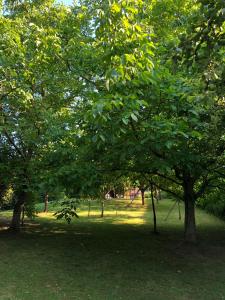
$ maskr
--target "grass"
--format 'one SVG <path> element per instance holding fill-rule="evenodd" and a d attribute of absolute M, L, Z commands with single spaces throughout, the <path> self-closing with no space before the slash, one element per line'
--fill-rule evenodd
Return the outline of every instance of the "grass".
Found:
<path fill-rule="evenodd" d="M 157 205 L 158 223 L 160 234 L 156 236 L 152 234 L 152 218 L 150 205 L 142 207 L 139 199 L 130 208 L 122 201 L 118 201 L 116 215 L 115 204 L 111 201 L 107 202 L 104 218 L 100 218 L 100 205 L 96 203 L 92 205 L 91 214 L 88 219 L 86 205 L 82 205 L 78 210 L 80 218 L 75 220 L 70 226 L 63 221 L 56 221 L 52 216 L 52 212 L 47 213 L 40 213 L 35 222 L 27 222 L 23 231 L 18 236 L 1 229 L 0 246 L 1 252 L 0 267 L 1 271 L 0 290 L 0 300 L 68 300 L 72 299 L 77 300 L 120 300 L 133 299 L 137 300 L 198 299 L 210 300 L 225 299 L 225 223 L 220 220 L 197 209 L 199 241 L 195 246 L 182 243 L 183 229 L 183 220 L 178 220 L 178 212 L 175 208 L 166 222 L 165 219 L 172 204 L 172 200 L 163 200 Z M 4 222 L 11 213 L 4 214 Z"/>

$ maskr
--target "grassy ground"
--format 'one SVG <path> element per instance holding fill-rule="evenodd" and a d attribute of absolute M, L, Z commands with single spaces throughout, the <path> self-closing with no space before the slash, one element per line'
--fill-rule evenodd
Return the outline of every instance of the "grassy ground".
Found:
<path fill-rule="evenodd" d="M 142 207 L 137 200 L 130 208 L 123 202 L 118 202 L 116 214 L 115 205 L 110 202 L 106 205 L 105 217 L 100 219 L 100 208 L 98 204 L 92 207 L 90 218 L 87 217 L 87 207 L 78 208 L 79 218 L 70 225 L 54 220 L 51 213 L 40 213 L 35 222 L 28 222 L 20 235 L 14 235 L 4 230 L 4 225 L 0 233 L 0 247 L 1 251 L 0 268 L 1 272 L 0 289 L 0 300 L 68 300 L 72 299 L 79 300 L 120 300 L 133 299 L 137 300 L 198 299 L 225 299 L 225 223 L 201 211 L 197 211 L 199 241 L 196 246 L 187 245 L 182 242 L 183 219 L 179 221 L 177 207 L 173 211 L 166 222 L 165 219 L 171 206 L 172 201 L 162 200 L 157 206 L 159 228 L 160 234 L 155 237 L 152 233 L 152 218 L 150 205 Z M 7 222 L 7 213 L 2 221 Z"/>

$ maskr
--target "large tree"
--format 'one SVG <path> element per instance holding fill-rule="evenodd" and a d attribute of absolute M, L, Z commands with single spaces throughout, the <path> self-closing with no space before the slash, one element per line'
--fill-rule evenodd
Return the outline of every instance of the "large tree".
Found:
<path fill-rule="evenodd" d="M 105 2 L 98 8 L 95 19 L 96 33 L 96 43 L 98 52 L 102 59 L 100 66 L 103 70 L 93 79 L 96 84 L 96 92 L 84 108 L 87 123 L 83 122 L 86 139 L 94 141 L 90 145 L 90 150 L 93 154 L 92 162 L 98 172 L 110 170 L 137 172 L 145 176 L 158 176 L 163 179 L 160 186 L 185 202 L 185 237 L 187 241 L 196 241 L 195 208 L 196 199 L 216 184 L 213 182 L 224 174 L 220 170 L 224 162 L 224 108 L 223 97 L 224 63 L 223 59 L 224 15 L 221 5 L 214 4 L 214 18 L 210 17 L 212 5 L 198 1 L 190 8 L 191 1 L 179 1 L 175 4 L 169 1 L 154 2 L 150 5 L 141 1 L 116 1 L 109 4 Z M 165 30 L 159 30 L 161 14 L 165 14 L 167 21 Z M 193 19 L 196 32 L 192 37 L 190 33 L 193 28 Z M 194 47 L 194 55 L 199 58 L 193 61 L 192 40 Z M 206 66 L 203 72 L 202 63 Z"/>
<path fill-rule="evenodd" d="M 1 160 L 1 164 L 7 172 L 8 180 L 14 188 L 16 199 L 11 227 L 17 229 L 20 225 L 21 208 L 29 199 L 31 192 L 38 188 L 39 181 L 44 170 L 42 161 L 45 154 L 53 149 L 53 144 L 62 133 L 66 131 L 71 102 L 74 102 L 74 96 L 81 85 L 78 77 L 71 77 L 71 72 L 65 60 L 67 56 L 66 49 L 70 47 L 71 33 L 70 26 L 74 26 L 73 39 L 76 35 L 75 28 L 80 24 L 73 16 L 71 10 L 61 5 L 53 5 L 51 1 L 33 2 L 20 2 L 13 1 L 6 2 L 5 14 L 0 17 L 0 32 L 1 36 L 0 49 L 1 53 L 0 64 L 0 78 L 1 84 L 0 89 L 1 105 L 0 109 L 1 119 L 1 140 L 7 155 L 7 159 Z"/>

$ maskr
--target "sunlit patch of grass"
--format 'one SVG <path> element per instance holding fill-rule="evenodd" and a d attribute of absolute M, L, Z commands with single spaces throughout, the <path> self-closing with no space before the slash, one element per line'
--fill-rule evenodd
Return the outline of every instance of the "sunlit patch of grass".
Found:
<path fill-rule="evenodd" d="M 55 215 L 54 217 L 54 212 L 41 212 L 37 214 L 37 217 L 45 219 L 56 219 Z"/>
<path fill-rule="evenodd" d="M 9 219 L 12 215 L 12 210 L 9 210 L 5 211 L 0 211 L 0 216 L 5 217 L 9 217 Z"/>
<path fill-rule="evenodd" d="M 107 200 L 105 204 L 104 213 L 102 218 L 101 215 L 101 207 L 99 203 L 93 200 L 92 207 L 89 213 L 87 205 L 80 205 L 77 210 L 77 212 L 79 219 L 74 218 L 73 223 L 80 222 L 92 222 L 96 223 L 97 222 L 101 223 L 106 221 L 106 219 L 111 221 L 112 224 L 134 224 L 132 225 L 142 224 L 146 223 L 146 219 L 144 216 L 146 212 L 146 207 L 140 206 L 140 202 L 136 200 L 133 205 L 128 206 L 127 203 L 121 200 L 117 200 L 111 201 Z M 38 218 L 53 220 L 56 220 L 53 210 L 49 212 L 41 212 L 37 214 Z M 57 208 L 60 209 L 60 207 Z"/>

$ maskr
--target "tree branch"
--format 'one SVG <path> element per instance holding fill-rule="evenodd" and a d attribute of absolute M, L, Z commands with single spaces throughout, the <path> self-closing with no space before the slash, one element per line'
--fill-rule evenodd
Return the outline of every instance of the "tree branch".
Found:
<path fill-rule="evenodd" d="M 3 129 L 3 131 L 7 139 L 14 148 L 19 155 L 21 155 L 24 160 L 25 160 L 25 158 L 23 154 L 23 153 L 15 143 L 6 130 L 7 129 Z"/>

